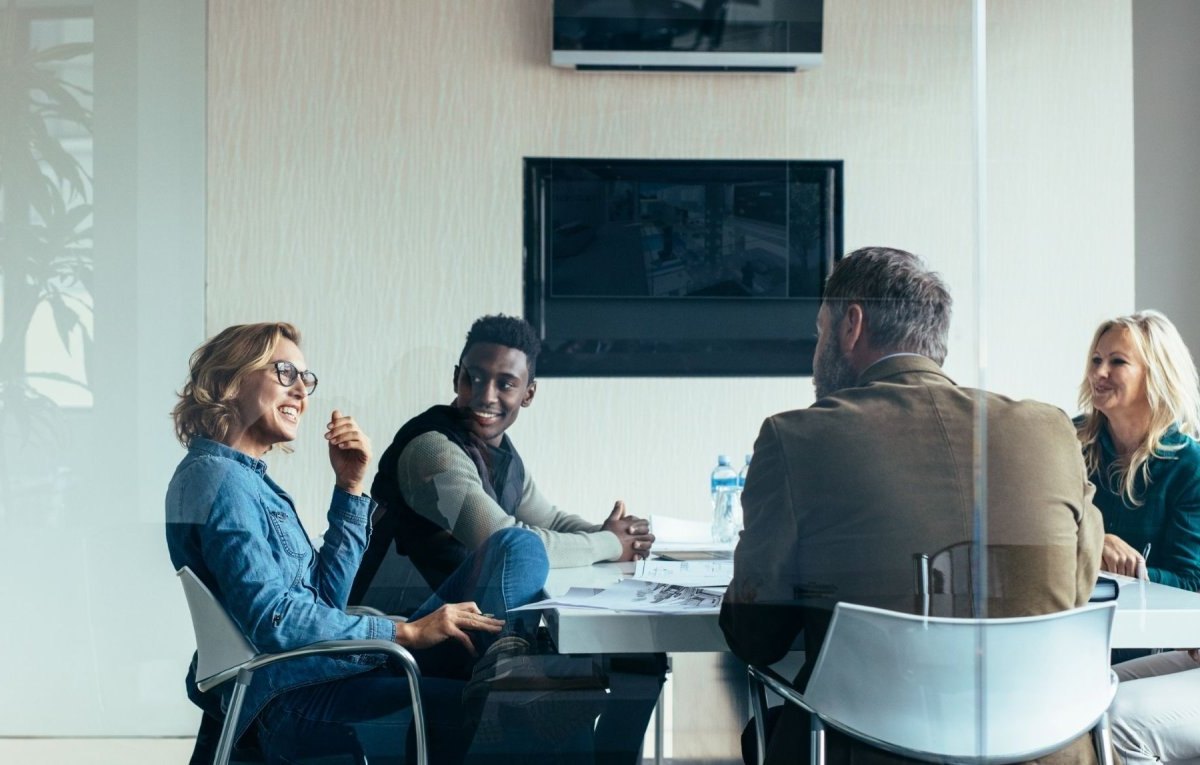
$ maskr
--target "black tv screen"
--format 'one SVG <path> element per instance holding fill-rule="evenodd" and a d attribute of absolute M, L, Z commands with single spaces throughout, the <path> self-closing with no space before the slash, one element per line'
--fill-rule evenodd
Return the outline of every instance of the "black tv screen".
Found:
<path fill-rule="evenodd" d="M 785 160 L 669 160 L 526 158 L 525 163 L 525 312 L 544 342 L 537 373 L 554 376 L 810 375 L 817 309 L 823 283 L 842 247 L 841 161 Z"/>

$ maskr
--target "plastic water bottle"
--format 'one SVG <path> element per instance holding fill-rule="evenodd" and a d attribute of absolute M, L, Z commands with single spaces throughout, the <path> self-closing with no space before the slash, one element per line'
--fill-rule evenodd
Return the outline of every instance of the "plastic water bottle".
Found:
<path fill-rule="evenodd" d="M 726 455 L 719 455 L 717 465 L 711 473 L 710 483 L 713 505 L 712 537 L 714 542 L 723 543 L 733 542 L 739 529 L 741 517 L 739 475 L 730 464 Z"/>
<path fill-rule="evenodd" d="M 744 490 L 747 475 L 750 465 L 752 457 L 751 453 L 750 454 L 745 455 L 745 463 L 738 475 L 738 483 L 739 491 Z"/>

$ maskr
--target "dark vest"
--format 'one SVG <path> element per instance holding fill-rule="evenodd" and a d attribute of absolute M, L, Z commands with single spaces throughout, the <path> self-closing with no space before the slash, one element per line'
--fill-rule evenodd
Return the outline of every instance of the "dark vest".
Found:
<path fill-rule="evenodd" d="M 371 496 L 380 505 L 374 516 L 371 538 L 350 594 L 350 603 L 359 603 L 385 556 L 388 545 L 394 543 L 397 553 L 408 557 L 434 591 L 460 566 L 470 552 L 452 533 L 415 511 L 401 495 L 397 478 L 397 465 L 400 455 L 412 440 L 428 432 L 440 432 L 470 458 L 479 474 L 484 490 L 508 515 L 515 515 L 522 496 L 524 481 L 523 463 L 508 437 L 504 436 L 500 447 L 492 448 L 481 442 L 466 429 L 458 410 L 451 406 L 437 405 L 406 423 L 399 431 L 380 459 L 378 472 L 371 486 Z"/>

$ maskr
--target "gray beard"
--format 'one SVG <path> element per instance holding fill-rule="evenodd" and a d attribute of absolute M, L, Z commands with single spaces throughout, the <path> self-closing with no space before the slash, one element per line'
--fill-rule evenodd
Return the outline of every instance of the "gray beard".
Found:
<path fill-rule="evenodd" d="M 842 389 L 856 386 L 858 379 L 858 375 L 848 362 L 845 356 L 841 354 L 835 344 L 831 342 L 824 347 L 821 355 L 814 360 L 814 372 L 813 381 L 817 399 L 821 399 Z"/>

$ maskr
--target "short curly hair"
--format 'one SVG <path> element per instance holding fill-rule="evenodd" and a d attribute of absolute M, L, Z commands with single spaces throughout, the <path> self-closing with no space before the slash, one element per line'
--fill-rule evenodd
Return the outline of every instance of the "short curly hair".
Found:
<path fill-rule="evenodd" d="M 459 365 L 471 346 L 478 343 L 491 343 L 516 349 L 522 351 L 526 357 L 531 382 L 535 377 L 537 359 L 541 349 L 541 344 L 535 329 L 523 318 L 497 314 L 483 316 L 475 321 L 467 334 L 465 343 L 459 357 Z"/>
<path fill-rule="evenodd" d="M 241 424 L 235 403 L 243 380 L 251 373 L 267 367 L 281 340 L 286 339 L 300 345 L 300 333 L 291 323 L 270 322 L 231 326 L 208 340 L 193 353 L 190 359 L 190 375 L 172 412 L 177 439 L 186 447 L 198 436 L 224 443 L 233 430 Z"/>

